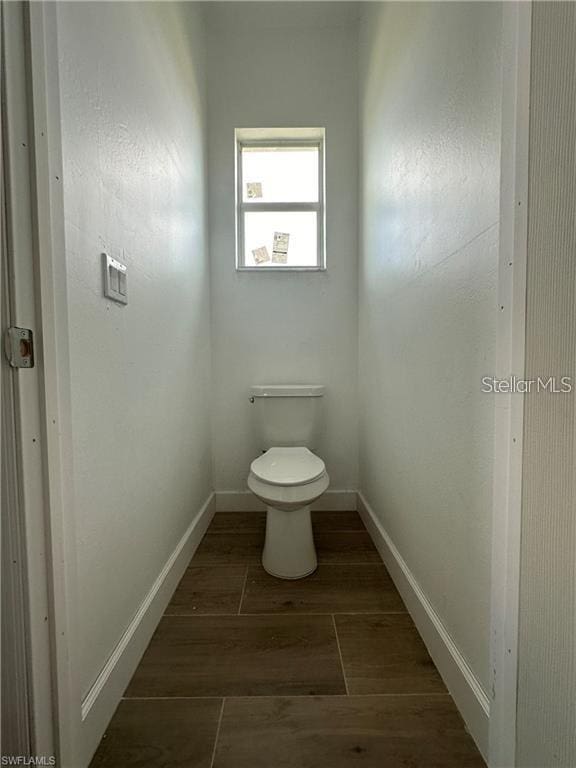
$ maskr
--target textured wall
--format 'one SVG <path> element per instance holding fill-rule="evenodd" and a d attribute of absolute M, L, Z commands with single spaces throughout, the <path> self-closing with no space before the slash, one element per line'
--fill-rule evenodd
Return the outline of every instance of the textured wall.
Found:
<path fill-rule="evenodd" d="M 495 3 L 371 3 L 361 23 L 361 83 L 362 199 L 360 276 L 360 488 L 481 683 L 488 686 L 493 434 L 493 400 L 481 392 L 481 376 L 490 374 L 494 367 L 499 178 L 501 8 Z"/>
<path fill-rule="evenodd" d="M 211 490 L 209 403 L 210 350 L 208 265 L 205 245 L 203 59 L 202 30 L 194 9 L 189 5 L 142 3 L 62 3 L 59 8 L 65 206 L 69 297 L 73 436 L 78 547 L 80 662 L 83 692 L 89 688 L 190 522 Z M 103 299 L 100 253 L 105 250 L 128 264 L 128 307 Z"/>
<path fill-rule="evenodd" d="M 252 413 L 247 390 L 254 383 L 325 383 L 325 432 L 317 448 L 327 465 L 333 489 L 355 488 L 357 480 L 357 375 L 357 129 L 356 28 L 352 11 L 346 3 L 279 3 L 214 3 L 209 9 L 209 151 L 214 383 L 214 452 L 216 489 L 245 491 L 250 462 L 262 447 L 252 440 Z M 325 126 L 326 134 L 327 271 L 323 273 L 265 274 L 235 272 L 234 160 L 234 128 L 260 126 Z"/>
<path fill-rule="evenodd" d="M 517 765 L 528 768 L 574 768 L 576 761 L 576 461 L 574 437 L 576 393 L 568 395 L 542 393 L 527 395 L 525 409 L 524 461 L 521 560 L 521 586 L 517 741 Z M 529 211 L 526 350 L 527 377 L 576 375 L 576 3 L 537 3 L 533 4 L 529 163 Z"/>

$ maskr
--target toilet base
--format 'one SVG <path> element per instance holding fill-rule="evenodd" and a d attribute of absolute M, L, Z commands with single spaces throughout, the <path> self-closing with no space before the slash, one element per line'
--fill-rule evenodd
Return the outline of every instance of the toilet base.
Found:
<path fill-rule="evenodd" d="M 317 567 L 317 559 L 313 536 L 311 521 L 310 505 L 287 511 L 268 506 L 267 510 L 265 543 L 262 558 L 262 564 L 267 573 L 277 578 L 292 580 L 306 577 L 314 572 Z"/>

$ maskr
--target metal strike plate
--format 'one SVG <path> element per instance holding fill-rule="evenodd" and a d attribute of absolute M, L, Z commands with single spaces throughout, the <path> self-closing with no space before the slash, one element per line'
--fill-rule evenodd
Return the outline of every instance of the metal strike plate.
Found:
<path fill-rule="evenodd" d="M 9 327 L 6 332 L 5 339 L 5 353 L 10 366 L 14 368 L 30 368 L 34 367 L 34 359 L 33 336 L 32 330 L 24 328 L 14 327 Z"/>

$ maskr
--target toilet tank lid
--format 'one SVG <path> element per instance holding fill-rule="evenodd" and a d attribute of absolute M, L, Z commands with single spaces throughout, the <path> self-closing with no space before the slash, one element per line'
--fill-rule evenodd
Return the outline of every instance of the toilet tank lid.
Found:
<path fill-rule="evenodd" d="M 261 397 L 265 398 L 274 397 L 322 397 L 326 388 L 322 385 L 255 385 L 250 388 L 250 393 L 251 397 Z"/>

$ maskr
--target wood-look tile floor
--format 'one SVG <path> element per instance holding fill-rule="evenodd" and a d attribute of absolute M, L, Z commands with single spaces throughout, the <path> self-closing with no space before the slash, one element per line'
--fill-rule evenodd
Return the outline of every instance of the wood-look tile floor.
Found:
<path fill-rule="evenodd" d="M 395 768 L 484 768 L 484 764 L 360 519 L 356 512 L 317 512 L 313 519 L 319 566 L 315 574 L 300 581 L 282 581 L 267 575 L 260 565 L 266 514 L 256 513 L 217 513 L 170 603 L 134 675 L 91 764 L 91 768 Z"/>

